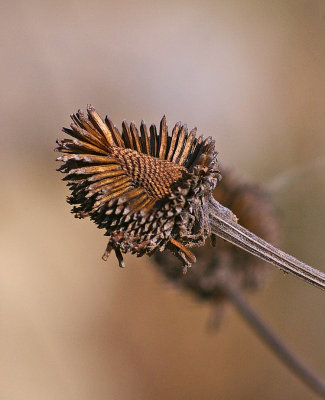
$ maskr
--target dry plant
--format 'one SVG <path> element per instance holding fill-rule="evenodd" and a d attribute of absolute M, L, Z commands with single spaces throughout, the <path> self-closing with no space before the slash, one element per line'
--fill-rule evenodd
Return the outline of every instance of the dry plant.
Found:
<path fill-rule="evenodd" d="M 159 132 L 154 124 L 148 130 L 146 124 L 142 121 L 139 132 L 134 123 L 128 124 L 123 120 L 121 135 L 109 117 L 102 119 L 91 105 L 87 107 L 87 116 L 80 110 L 71 117 L 73 121 L 69 129 L 62 128 L 71 138 L 59 140 L 57 150 L 63 154 L 56 159 L 63 162 L 59 170 L 64 173 L 71 193 L 68 202 L 73 205 L 72 212 L 78 218 L 90 217 L 109 237 L 104 259 L 114 250 L 120 266 L 124 266 L 122 253 L 130 252 L 139 256 L 154 255 L 161 271 L 181 288 L 189 289 L 200 298 L 211 301 L 219 306 L 228 299 L 289 367 L 315 391 L 325 397 L 325 384 L 297 359 L 265 325 L 251 308 L 241 293 L 242 289 L 258 287 L 266 271 L 265 261 L 320 288 L 325 290 L 325 274 L 285 253 L 268 242 L 276 243 L 276 227 L 269 202 L 262 191 L 256 187 L 238 181 L 227 171 L 223 171 L 224 179 L 222 183 L 213 139 L 196 136 L 196 128 L 189 132 L 185 124 L 177 123 L 169 136 L 165 116 L 161 120 Z M 170 250 L 181 262 L 181 267 L 174 262 L 175 258 L 163 250 Z M 216 249 L 205 245 L 207 237 Z M 188 268 L 196 262 L 194 268 Z M 260 257 L 261 261 L 252 256 Z"/>

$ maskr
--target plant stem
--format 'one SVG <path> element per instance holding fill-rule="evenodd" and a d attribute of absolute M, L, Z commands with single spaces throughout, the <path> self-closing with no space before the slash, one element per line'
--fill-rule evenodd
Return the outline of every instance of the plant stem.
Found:
<path fill-rule="evenodd" d="M 285 345 L 279 337 L 272 331 L 252 308 L 247 301 L 242 295 L 239 290 L 229 287 L 229 285 L 222 285 L 222 289 L 232 303 L 240 314 L 245 319 L 258 335 L 281 360 L 285 363 L 287 367 L 311 389 L 325 399 L 325 382 L 319 377 Z"/>
<path fill-rule="evenodd" d="M 325 290 L 325 274 L 318 270 L 298 260 L 292 256 L 278 249 L 249 231 L 237 223 L 236 216 L 229 210 L 216 201 L 215 199 L 211 198 L 208 209 L 211 232 L 254 255 L 278 267 L 284 271 L 293 274 L 318 287 Z"/>

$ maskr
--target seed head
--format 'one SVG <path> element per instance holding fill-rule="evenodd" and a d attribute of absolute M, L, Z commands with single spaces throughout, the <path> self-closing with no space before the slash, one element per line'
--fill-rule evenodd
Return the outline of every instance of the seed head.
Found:
<path fill-rule="evenodd" d="M 149 133 L 145 122 L 141 123 L 139 132 L 134 123 L 122 122 L 122 135 L 108 116 L 104 122 L 92 106 L 88 106 L 86 115 L 80 110 L 71 117 L 73 122 L 68 129 L 62 128 L 71 138 L 58 141 L 57 151 L 64 153 L 56 159 L 64 163 L 58 170 L 66 174 L 65 178 L 71 191 L 68 201 L 73 206 L 72 211 L 77 218 L 90 217 L 100 228 L 104 229 L 109 241 L 103 257 L 105 260 L 113 249 L 122 267 L 123 265 L 122 253 L 131 252 L 140 256 L 168 248 L 188 267 L 196 259 L 186 247 L 203 243 L 210 232 L 207 219 L 203 218 L 207 200 L 220 178 L 214 147 L 214 141 L 210 138 L 196 137 L 196 128 L 188 132 L 187 126 L 177 123 L 169 135 L 165 117 L 161 119 L 159 134 L 155 125 L 150 126 Z"/>

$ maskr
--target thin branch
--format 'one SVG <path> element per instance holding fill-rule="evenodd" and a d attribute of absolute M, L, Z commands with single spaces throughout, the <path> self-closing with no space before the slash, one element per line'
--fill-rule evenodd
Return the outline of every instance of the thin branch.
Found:
<path fill-rule="evenodd" d="M 325 381 L 319 377 L 301 360 L 285 345 L 282 341 L 265 323 L 249 304 L 245 298 L 238 289 L 232 288 L 227 285 L 222 285 L 222 289 L 232 303 L 243 318 L 247 321 L 257 334 L 269 347 L 284 363 L 289 369 L 311 389 L 323 398 L 325 399 Z"/>

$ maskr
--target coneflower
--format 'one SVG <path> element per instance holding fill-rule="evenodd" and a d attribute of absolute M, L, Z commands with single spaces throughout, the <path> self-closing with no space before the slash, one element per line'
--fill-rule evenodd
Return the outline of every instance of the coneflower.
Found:
<path fill-rule="evenodd" d="M 71 195 L 68 201 L 74 206 L 72 212 L 79 218 L 90 217 L 100 228 L 104 228 L 109 239 L 103 258 L 106 259 L 113 249 L 120 263 L 124 267 L 122 253 L 131 252 L 141 256 L 145 254 L 151 255 L 158 250 L 170 249 L 183 263 L 185 271 L 196 260 L 189 247 L 203 245 L 208 237 L 216 235 L 273 264 L 287 272 L 294 274 L 325 290 L 325 274 L 301 262 L 269 244 L 238 224 L 236 216 L 213 198 L 212 192 L 221 178 L 218 167 L 214 142 L 211 138 L 196 137 L 196 128 L 188 132 L 186 125 L 177 123 L 169 136 L 165 117 L 161 120 L 159 132 L 154 124 L 150 126 L 149 133 L 143 121 L 138 132 L 134 123 L 122 122 L 122 135 L 107 116 L 104 122 L 92 106 L 88 106 L 86 115 L 80 111 L 73 115 L 70 129 L 62 129 L 72 138 L 59 140 L 57 150 L 64 154 L 57 159 L 65 163 L 58 169 L 68 175 L 64 179 L 69 181 Z"/>

